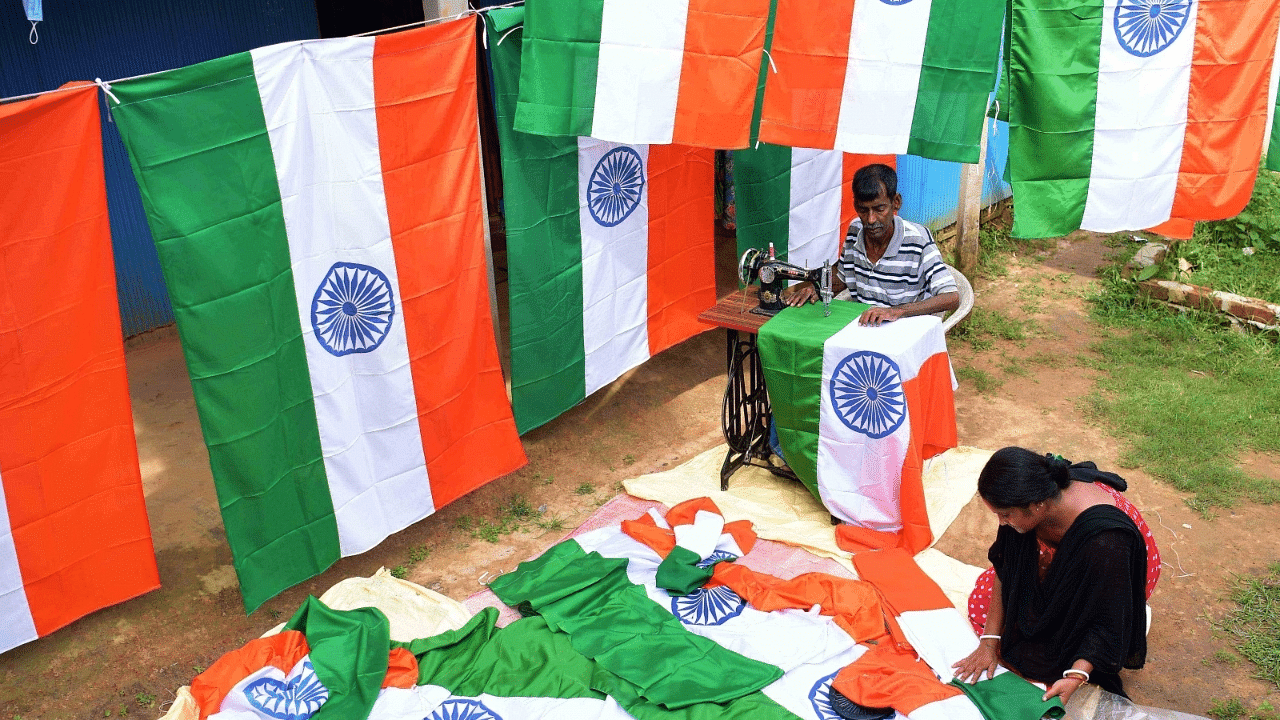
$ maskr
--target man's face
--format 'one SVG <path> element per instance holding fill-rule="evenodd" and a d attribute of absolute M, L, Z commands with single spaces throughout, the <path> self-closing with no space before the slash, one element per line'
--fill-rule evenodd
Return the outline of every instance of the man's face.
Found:
<path fill-rule="evenodd" d="M 878 244 L 885 243 L 891 238 L 894 230 L 893 218 L 900 208 L 902 200 L 900 194 L 895 194 L 893 198 L 889 198 L 882 185 L 880 192 L 872 201 L 864 202 L 855 198 L 855 210 L 863 225 L 865 238 Z"/>

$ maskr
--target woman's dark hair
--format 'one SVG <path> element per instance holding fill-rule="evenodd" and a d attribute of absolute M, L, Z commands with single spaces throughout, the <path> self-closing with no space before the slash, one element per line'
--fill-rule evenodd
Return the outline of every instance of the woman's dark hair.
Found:
<path fill-rule="evenodd" d="M 884 164 L 877 163 L 865 166 L 856 171 L 851 183 L 854 199 L 863 202 L 871 202 L 878 197 L 882 189 L 888 199 L 892 200 L 897 193 L 897 174 L 894 169 Z"/>
<path fill-rule="evenodd" d="M 981 471 L 978 482 L 978 493 L 992 506 L 998 508 L 1026 507 L 1032 504 L 1057 497 L 1071 482 L 1069 471 L 1070 462 L 1058 456 L 1041 455 L 1021 447 L 1006 447 L 994 453 Z"/>

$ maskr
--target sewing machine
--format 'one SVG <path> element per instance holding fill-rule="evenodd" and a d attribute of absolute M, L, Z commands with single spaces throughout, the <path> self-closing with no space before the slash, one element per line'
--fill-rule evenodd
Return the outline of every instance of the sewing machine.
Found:
<path fill-rule="evenodd" d="M 756 280 L 760 282 L 759 305 L 750 312 L 770 316 L 774 315 L 786 306 L 780 294 L 790 280 L 813 282 L 824 305 L 825 314 L 829 316 L 832 297 L 831 263 L 827 260 L 821 268 L 807 269 L 775 258 L 772 242 L 767 253 L 759 248 L 749 248 L 741 257 L 738 269 L 739 278 L 744 285 L 749 285 Z"/>

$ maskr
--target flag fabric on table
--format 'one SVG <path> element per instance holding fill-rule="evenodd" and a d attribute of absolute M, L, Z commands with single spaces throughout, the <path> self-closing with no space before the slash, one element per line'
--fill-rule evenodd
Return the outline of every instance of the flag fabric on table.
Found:
<path fill-rule="evenodd" d="M 483 238 L 474 59 L 474 18 L 389 35 L 280 44 L 114 85 L 114 115 L 128 149 L 170 291 L 245 606 L 250 612 L 276 593 L 325 570 L 340 557 L 361 553 L 447 503 L 526 462 L 507 401 L 490 314 Z"/>
<path fill-rule="evenodd" d="M 878 327 L 859 326 L 855 318 L 868 306 L 835 301 L 828 318 L 819 304 L 787 309 L 762 326 L 758 342 L 782 448 L 791 468 L 832 514 L 846 523 L 836 529 L 838 543 L 847 550 L 902 546 L 918 553 L 932 542 L 921 482 L 923 461 L 956 445 L 952 376 L 940 321 L 934 316 L 907 317 Z"/>
<path fill-rule="evenodd" d="M 514 113 L 514 127 L 521 132 L 550 136 L 589 137 L 629 144 L 679 144 L 721 149 L 747 147 L 771 0 L 656 0 L 642 4 L 625 0 L 532 0 L 526 4 L 519 100 Z"/>
<path fill-rule="evenodd" d="M 804 267 L 817 268 L 826 260 L 837 261 L 848 227 L 855 216 L 851 188 L 853 174 L 864 165 L 883 163 L 896 168 L 896 155 L 874 156 L 849 154 L 837 151 L 785 147 L 761 143 L 756 148 L 734 151 L 734 184 L 737 201 L 737 232 L 739 257 L 750 247 L 765 249 L 772 241 L 778 258 Z"/>
<path fill-rule="evenodd" d="M 526 8 L 491 10 L 488 23 L 504 181 L 510 291 L 512 402 L 519 431 L 526 432 L 549 421 L 657 353 L 709 328 L 695 318 L 715 303 L 714 252 L 713 151 L 677 145 L 624 145 L 587 138 L 540 137 L 512 129 L 521 59 L 520 24 Z"/>
<path fill-rule="evenodd" d="M 1276 0 L 1094 0 L 1083 4 L 1057 0 L 1013 0 L 1010 19 L 1010 141 L 1009 174 L 1017 206 L 1012 233 L 1021 238 L 1062 236 L 1078 228 L 1103 232 L 1150 228 L 1178 235 L 1189 235 L 1192 221 L 1232 217 L 1245 207 L 1253 190 L 1268 112 L 1266 101 L 1280 5 Z"/>
<path fill-rule="evenodd" d="M 839 150 L 857 153 L 917 155 L 937 160 L 976 163 L 988 99 L 995 86 L 1004 3 L 999 0 L 890 0 L 866 1 L 778 0 L 770 55 L 777 70 L 767 75 L 759 139 L 778 145 Z"/>
<path fill-rule="evenodd" d="M 0 445 L 0 652 L 46 635 L 90 613 L 160 587 L 144 499 L 125 365 L 106 196 L 96 86 L 88 85 L 0 106 L 0 265 Z"/>

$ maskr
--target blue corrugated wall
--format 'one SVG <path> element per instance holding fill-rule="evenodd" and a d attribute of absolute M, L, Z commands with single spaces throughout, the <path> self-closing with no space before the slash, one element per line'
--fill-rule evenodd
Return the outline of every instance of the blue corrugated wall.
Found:
<path fill-rule="evenodd" d="M 0 0 L 0 98 L 51 89 L 71 80 L 113 79 L 178 67 L 278 42 L 318 37 L 316 10 L 312 0 L 52 0 L 44 2 L 44 21 L 38 25 L 39 42 L 32 46 L 28 41 L 30 27 L 19 0 Z M 124 334 L 129 336 L 170 323 L 173 319 L 157 258 L 128 160 L 116 129 L 103 115 L 103 140 L 106 183 Z"/>
<path fill-rule="evenodd" d="M 956 222 L 961 172 L 961 164 L 932 160 L 906 155 L 898 157 L 899 191 L 903 197 L 902 217 L 926 225 L 935 230 Z M 988 119 L 988 143 L 983 186 L 983 206 L 992 204 L 1011 195 L 1011 187 L 1002 179 L 1008 152 L 1008 124 Z"/>

